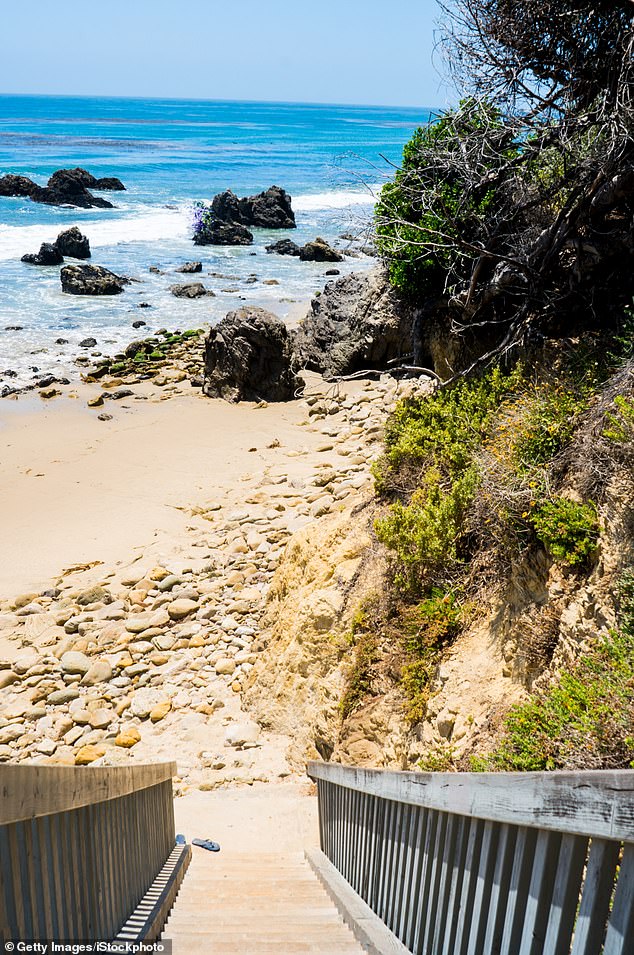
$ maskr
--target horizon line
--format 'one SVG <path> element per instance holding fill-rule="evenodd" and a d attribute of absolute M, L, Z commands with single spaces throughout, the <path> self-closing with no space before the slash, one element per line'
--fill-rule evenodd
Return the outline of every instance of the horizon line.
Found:
<path fill-rule="evenodd" d="M 0 92 L 0 97 L 67 99 L 93 99 L 160 102 L 164 101 L 175 102 L 253 104 L 292 106 L 319 106 L 365 108 L 388 109 L 419 110 L 427 112 L 438 112 L 442 107 L 415 105 L 368 103 L 336 102 L 301 100 L 284 100 L 196 97 L 172 96 L 147 96 L 139 95 L 72 93 Z"/>

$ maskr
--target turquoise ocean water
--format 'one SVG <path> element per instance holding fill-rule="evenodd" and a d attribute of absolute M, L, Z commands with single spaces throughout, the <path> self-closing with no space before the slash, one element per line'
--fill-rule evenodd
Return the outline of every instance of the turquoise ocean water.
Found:
<path fill-rule="evenodd" d="M 128 188 L 124 193 L 101 193 L 116 205 L 114 210 L 53 208 L 17 198 L 0 198 L 0 384 L 24 384 L 45 372 L 66 370 L 82 339 L 95 337 L 103 354 L 113 353 L 121 344 L 161 326 L 186 328 L 217 321 L 230 309 L 245 304 L 259 304 L 283 315 L 324 285 L 325 266 L 264 253 L 265 244 L 286 234 L 300 243 L 319 234 L 345 247 L 342 232 L 363 235 L 378 186 L 391 172 L 414 128 L 430 116 L 426 109 L 263 103 L 20 96 L 0 96 L 0 173 L 22 173 L 41 183 L 57 168 L 83 166 L 98 176 L 119 176 Z M 229 187 L 239 195 L 256 193 L 275 183 L 291 193 L 299 229 L 287 233 L 256 230 L 254 246 L 247 248 L 194 247 L 191 238 L 191 206 Z M 52 241 L 62 228 L 77 224 L 90 238 L 93 262 L 138 279 L 118 297 L 82 298 L 61 294 L 59 267 L 40 268 L 20 263 L 21 254 L 37 251 L 42 241 Z M 168 286 L 184 279 L 173 268 L 193 257 L 203 262 L 202 280 L 217 297 L 183 302 L 170 295 Z M 368 258 L 347 258 L 341 272 L 369 265 Z M 133 320 L 146 320 L 148 329 L 132 330 Z M 18 379 L 3 375 L 8 368 L 18 372 Z M 153 308 L 138 310 L 139 302 L 148 302 Z M 149 273 L 149 266 L 157 266 L 164 274 Z M 263 285 L 265 279 L 276 279 L 280 285 Z"/>

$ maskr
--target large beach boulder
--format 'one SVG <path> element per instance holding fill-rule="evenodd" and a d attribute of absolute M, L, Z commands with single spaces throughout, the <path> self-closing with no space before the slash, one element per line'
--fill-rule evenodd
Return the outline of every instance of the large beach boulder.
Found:
<path fill-rule="evenodd" d="M 62 255 L 80 259 L 91 258 L 90 246 L 88 238 L 81 233 L 78 227 L 74 226 L 60 233 L 57 238 L 55 244 Z"/>
<path fill-rule="evenodd" d="M 298 245 L 292 240 L 285 238 L 265 246 L 266 253 L 272 253 L 291 256 L 300 256 L 300 246 Z"/>
<path fill-rule="evenodd" d="M 378 268 L 365 273 L 353 273 L 328 283 L 320 296 L 313 298 L 310 311 L 293 334 L 293 347 L 300 365 L 328 376 L 346 375 L 365 369 L 384 369 L 389 361 L 406 355 L 413 350 L 412 333 L 414 320 L 411 310 L 401 302 L 391 287 L 383 270 Z"/>
<path fill-rule="evenodd" d="M 216 218 L 208 219 L 202 227 L 198 229 L 194 237 L 194 245 L 226 245 L 230 246 L 237 245 L 244 246 L 253 244 L 253 234 L 244 226 L 235 222 L 226 222 Z"/>
<path fill-rule="evenodd" d="M 30 253 L 22 256 L 21 261 L 26 263 L 43 266 L 50 266 L 60 264 L 65 260 L 56 243 L 42 243 L 37 254 Z"/>
<path fill-rule="evenodd" d="M 60 275 L 63 292 L 76 295 L 112 295 L 121 293 L 124 285 L 128 283 L 128 279 L 117 275 L 106 268 L 94 265 L 67 265 L 62 268 Z"/>
<path fill-rule="evenodd" d="M 0 196 L 5 197 L 30 197 L 38 187 L 32 180 L 24 176 L 11 174 L 6 174 L 0 178 Z"/>
<path fill-rule="evenodd" d="M 338 262 L 343 261 L 343 256 L 329 245 L 322 237 L 317 237 L 312 241 L 307 243 L 299 249 L 299 254 L 300 260 L 305 261 L 328 262 Z"/>
<path fill-rule="evenodd" d="M 256 195 L 239 199 L 240 220 L 244 225 L 275 229 L 296 228 L 295 217 L 291 205 L 291 196 L 279 186 L 273 185 L 268 189 Z"/>
<path fill-rule="evenodd" d="M 221 397 L 229 401 L 252 400 L 282 401 L 291 399 L 300 383 L 292 367 L 291 345 L 286 324 L 276 316 L 259 307 L 244 307 L 230 313 L 216 326 L 210 329 L 205 347 L 204 393 L 211 397 Z"/>

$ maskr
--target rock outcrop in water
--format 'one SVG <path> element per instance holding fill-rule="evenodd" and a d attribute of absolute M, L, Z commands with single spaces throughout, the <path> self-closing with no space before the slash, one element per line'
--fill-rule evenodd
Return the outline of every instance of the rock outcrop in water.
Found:
<path fill-rule="evenodd" d="M 52 266 L 61 264 L 64 260 L 62 255 L 56 243 L 42 243 L 38 253 L 27 253 L 20 258 L 22 262 L 35 265 L 46 266 Z"/>
<path fill-rule="evenodd" d="M 178 298 L 193 299 L 208 296 L 212 297 L 216 294 L 207 288 L 201 283 L 186 283 L 188 284 L 171 285 L 170 290 L 171 294 Z"/>
<path fill-rule="evenodd" d="M 321 237 L 316 237 L 313 241 L 306 243 L 299 251 L 300 260 L 305 261 L 328 262 L 339 262 L 343 261 L 343 255 L 338 252 L 334 249 Z"/>
<path fill-rule="evenodd" d="M 88 238 L 81 233 L 78 227 L 74 226 L 60 233 L 54 243 L 62 255 L 80 259 L 91 258 L 90 246 Z"/>
<path fill-rule="evenodd" d="M 282 401 L 291 399 L 300 383 L 292 368 L 291 344 L 285 323 L 264 309 L 256 307 L 245 307 L 229 313 L 217 326 L 211 328 L 206 341 L 205 358 L 204 393 L 211 397 L 220 397 L 230 401 L 252 400 Z"/>
<path fill-rule="evenodd" d="M 63 292 L 76 295 L 113 295 L 121 293 L 128 282 L 127 278 L 119 276 L 107 269 L 96 265 L 67 265 L 62 268 L 60 275 Z"/>
<path fill-rule="evenodd" d="M 253 235 L 246 227 L 238 223 L 226 222 L 219 219 L 213 219 L 207 218 L 203 224 L 197 229 L 193 240 L 195 245 L 251 245 L 253 241 Z"/>
<path fill-rule="evenodd" d="M 291 196 L 283 189 L 275 185 L 265 191 L 249 197 L 238 198 L 230 189 L 216 195 L 212 202 L 211 209 L 213 216 L 225 222 L 238 223 L 245 226 L 277 229 L 296 228 L 296 223 L 291 204 Z"/>
<path fill-rule="evenodd" d="M 298 257 L 300 254 L 300 246 L 292 240 L 285 238 L 265 246 L 266 253 L 272 254 L 270 253 Z"/>
<path fill-rule="evenodd" d="M 27 197 L 36 202 L 52 205 L 71 205 L 82 208 L 113 208 L 112 203 L 89 192 L 89 188 L 105 190 L 125 190 L 123 183 L 115 177 L 106 177 L 98 179 L 86 170 L 79 167 L 73 169 L 62 169 L 53 173 L 46 186 L 41 186 L 24 176 L 10 174 L 0 177 L 0 197 Z"/>

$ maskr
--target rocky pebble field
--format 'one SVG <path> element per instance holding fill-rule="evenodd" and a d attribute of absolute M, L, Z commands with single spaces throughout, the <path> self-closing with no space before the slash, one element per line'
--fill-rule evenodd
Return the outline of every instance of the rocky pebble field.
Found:
<path fill-rule="evenodd" d="M 306 415 L 301 427 L 317 433 L 323 440 L 310 450 L 286 450 L 273 438 L 267 442 L 269 465 L 213 500 L 188 508 L 187 537 L 171 546 L 149 544 L 135 559 L 108 567 L 102 564 L 67 568 L 44 592 L 22 594 L 0 603 L 0 761 L 32 760 L 69 765 L 106 764 L 131 760 L 176 759 L 179 767 L 178 792 L 286 777 L 290 773 L 285 757 L 288 739 L 263 732 L 241 707 L 241 690 L 267 639 L 260 625 L 272 580 L 290 538 L 306 524 L 355 507 L 371 492 L 370 463 L 379 451 L 385 417 L 405 387 L 385 375 L 377 382 L 356 383 L 352 391 L 324 384 L 302 400 Z M 160 371 L 172 393 L 185 385 L 173 380 L 192 359 L 189 349 L 200 346 L 194 337 L 174 364 Z M 126 366 L 117 389 L 140 373 Z M 114 399 L 110 368 L 106 401 Z"/>

